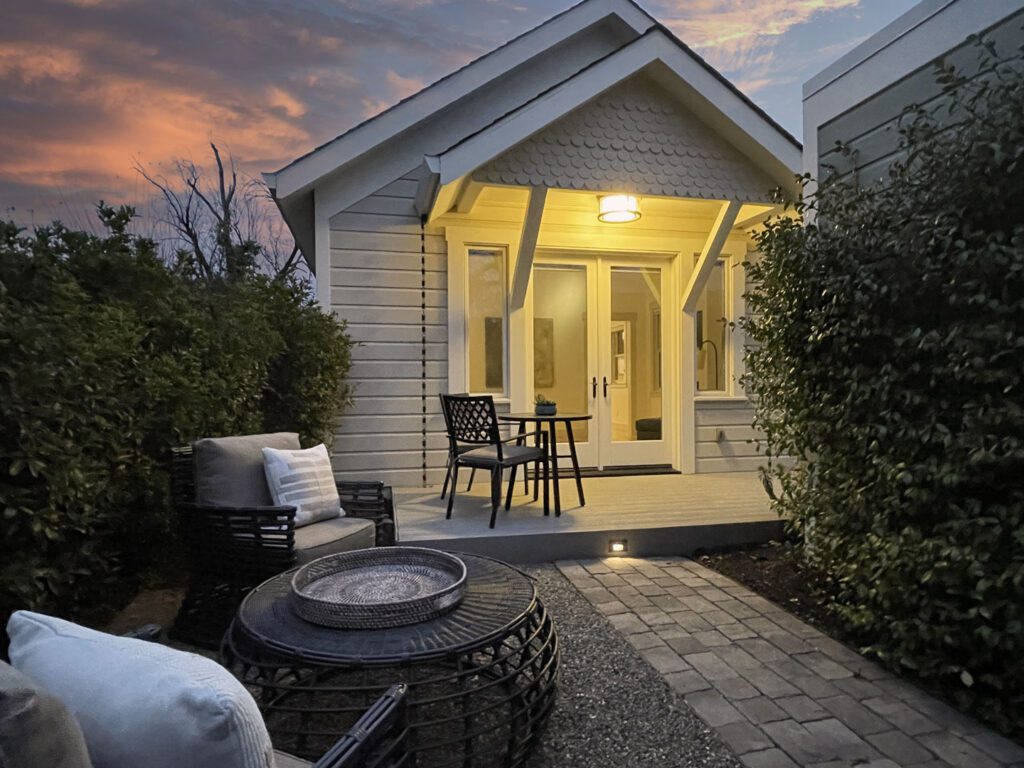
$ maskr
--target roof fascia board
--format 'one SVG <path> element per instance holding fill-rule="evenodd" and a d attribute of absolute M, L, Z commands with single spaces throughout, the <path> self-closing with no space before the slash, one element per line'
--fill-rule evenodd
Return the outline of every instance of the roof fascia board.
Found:
<path fill-rule="evenodd" d="M 794 174 L 798 173 L 801 165 L 800 150 L 738 95 L 716 78 L 663 31 L 655 29 L 633 43 L 612 54 L 476 134 L 438 155 L 427 158 L 428 165 L 440 175 L 442 185 L 465 175 L 596 96 L 655 62 L 661 62 L 719 112 Z"/>
<path fill-rule="evenodd" d="M 273 174 L 279 195 L 285 198 L 311 186 L 319 179 L 411 127 L 497 78 L 557 45 L 561 41 L 611 16 L 616 16 L 641 35 L 654 26 L 654 20 L 629 0 L 585 0 L 583 2 L 427 88 L 371 120 L 355 128 Z"/>

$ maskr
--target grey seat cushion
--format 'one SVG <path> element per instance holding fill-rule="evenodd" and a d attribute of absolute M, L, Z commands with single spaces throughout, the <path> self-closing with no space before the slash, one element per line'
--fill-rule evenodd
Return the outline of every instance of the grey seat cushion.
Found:
<path fill-rule="evenodd" d="M 92 768 L 82 730 L 74 716 L 63 703 L 40 687 L 26 675 L 0 660 L 0 764 L 6 768 Z"/>
<path fill-rule="evenodd" d="M 295 530 L 295 540 L 296 562 L 300 565 L 326 555 L 373 547 L 375 543 L 375 526 L 372 521 L 353 517 L 339 517 L 311 524 Z"/>
<path fill-rule="evenodd" d="M 196 502 L 203 505 L 240 507 L 273 506 L 274 504 L 266 479 L 262 449 L 266 447 L 284 450 L 297 450 L 301 448 L 297 433 L 272 433 L 267 434 L 200 439 L 193 445 L 196 486 Z"/>
<path fill-rule="evenodd" d="M 276 768 L 309 768 L 312 763 L 294 756 L 287 753 L 275 750 L 274 752 Z"/>
<path fill-rule="evenodd" d="M 507 464 L 542 459 L 542 449 L 532 446 L 502 445 L 503 460 Z M 489 466 L 497 463 L 497 450 L 495 446 L 485 446 L 473 449 L 461 454 L 459 462 L 471 466 Z"/>

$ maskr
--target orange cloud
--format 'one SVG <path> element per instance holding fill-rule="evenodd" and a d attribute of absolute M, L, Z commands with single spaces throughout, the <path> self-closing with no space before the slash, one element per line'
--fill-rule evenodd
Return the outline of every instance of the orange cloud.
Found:
<path fill-rule="evenodd" d="M 389 69 L 385 77 L 385 81 L 391 88 L 384 98 L 363 98 L 363 114 L 366 119 L 384 111 L 403 99 L 418 92 L 424 88 L 426 84 L 422 79 L 411 77 L 404 77 Z"/>
<path fill-rule="evenodd" d="M 773 48 L 776 39 L 823 13 L 858 7 L 862 0 L 759 0 L 755 10 L 747 0 L 664 0 L 661 16 L 665 23 L 689 45 L 700 52 L 713 66 L 726 71 L 744 70 L 744 87 L 749 93 L 779 82 L 777 70 L 784 69 L 784 64 L 778 61 Z"/>
<path fill-rule="evenodd" d="M 289 118 L 302 113 L 302 104 L 282 91 L 258 104 L 211 100 L 207 95 L 184 86 L 168 87 L 149 81 L 107 76 L 103 80 L 79 85 L 62 94 L 71 104 L 102 115 L 102 127 L 90 126 L 77 131 L 72 124 L 67 131 L 51 135 L 23 136 L 16 144 L 0 154 L 0 176 L 25 185 L 62 186 L 86 183 L 100 187 L 123 187 L 123 179 L 132 177 L 134 161 L 159 164 L 176 157 L 206 158 L 209 140 L 226 142 L 231 152 L 241 158 L 286 158 L 299 153 L 312 141 L 307 131 Z"/>
<path fill-rule="evenodd" d="M 58 46 L 36 43 L 0 42 L 0 80 L 16 80 L 26 84 L 45 79 L 64 81 L 71 81 L 80 75 L 82 67 L 81 57 L 75 52 Z"/>

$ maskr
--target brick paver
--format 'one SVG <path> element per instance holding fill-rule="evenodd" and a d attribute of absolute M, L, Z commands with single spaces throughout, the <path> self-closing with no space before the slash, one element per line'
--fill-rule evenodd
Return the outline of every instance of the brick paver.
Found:
<path fill-rule="evenodd" d="M 559 569 L 665 679 L 669 686 L 751 768 L 840 768 L 844 766 L 938 768 L 1024 768 L 1024 749 L 926 694 L 730 579 L 685 558 L 611 559 L 559 562 Z"/>

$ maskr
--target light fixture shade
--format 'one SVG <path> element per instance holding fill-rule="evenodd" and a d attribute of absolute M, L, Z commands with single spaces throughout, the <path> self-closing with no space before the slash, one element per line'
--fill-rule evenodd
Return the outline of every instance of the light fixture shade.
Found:
<path fill-rule="evenodd" d="M 641 218 L 638 196 L 624 194 L 603 195 L 599 199 L 599 221 L 607 223 L 627 223 L 635 221 Z"/>

